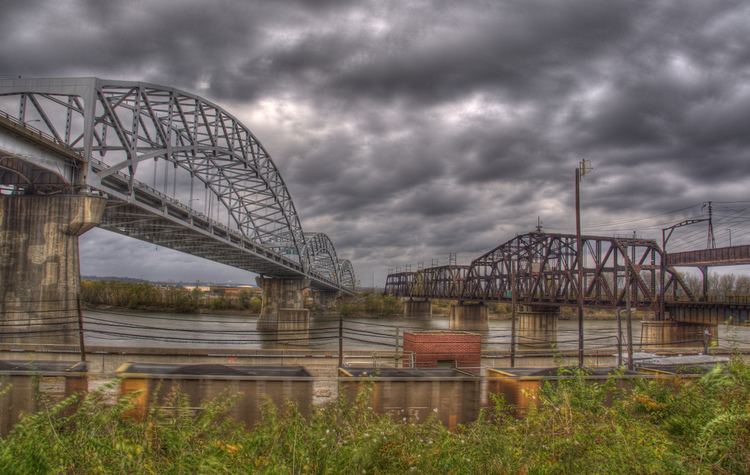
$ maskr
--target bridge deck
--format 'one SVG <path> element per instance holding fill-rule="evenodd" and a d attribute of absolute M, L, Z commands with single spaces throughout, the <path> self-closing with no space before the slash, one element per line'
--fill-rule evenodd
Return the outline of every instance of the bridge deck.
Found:
<path fill-rule="evenodd" d="M 667 264 L 673 266 L 719 266 L 746 265 L 750 264 L 750 245 L 741 245 L 739 246 L 726 247 L 711 249 L 703 249 L 667 254 Z"/>

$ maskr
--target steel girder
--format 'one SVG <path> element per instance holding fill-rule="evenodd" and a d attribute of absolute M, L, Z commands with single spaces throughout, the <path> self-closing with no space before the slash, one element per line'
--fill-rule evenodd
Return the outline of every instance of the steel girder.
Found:
<path fill-rule="evenodd" d="M 247 127 L 222 108 L 198 96 L 176 89 L 148 83 L 104 80 L 94 78 L 0 80 L 0 96 L 17 98 L 18 122 L 26 129 L 40 131 L 39 141 L 48 142 L 80 158 L 72 185 L 96 189 L 105 193 L 113 200 L 123 203 L 140 204 L 146 201 L 159 208 L 169 201 L 176 207 L 187 208 L 189 227 L 196 219 L 206 221 L 211 229 L 226 228 L 223 233 L 235 240 L 248 241 L 295 272 L 338 285 L 341 265 L 329 239 L 314 238 L 314 242 L 308 245 L 295 207 L 283 179 L 267 151 Z M 208 209 L 208 217 L 193 208 L 195 184 L 204 194 L 204 210 Z M 163 180 L 157 180 L 157 164 L 160 160 L 164 165 Z M 136 237 L 148 234 L 134 229 L 129 235 Z M 171 191 L 169 177 L 172 173 Z"/>
<path fill-rule="evenodd" d="M 407 272 L 388 275 L 386 282 L 386 292 L 396 295 L 418 298 L 459 299 L 462 294 L 469 266 L 463 265 L 445 265 L 441 266 L 429 267 L 412 272 Z"/>
<path fill-rule="evenodd" d="M 518 301 L 524 303 L 559 305 L 575 304 L 578 296 L 577 279 L 578 266 L 582 264 L 584 279 L 583 294 L 586 305 L 604 307 L 624 306 L 626 297 L 626 276 L 630 277 L 632 301 L 636 307 L 658 309 L 659 302 L 658 275 L 663 254 L 654 240 L 628 239 L 593 236 L 582 236 L 583 257 L 579 260 L 576 254 L 576 236 L 567 234 L 531 233 L 517 236 L 474 260 L 466 271 L 463 287 L 455 285 L 450 293 L 443 292 L 448 287 L 424 285 L 428 276 L 434 275 L 438 268 L 429 268 L 409 273 L 392 274 L 387 278 L 386 293 L 405 297 L 448 298 L 463 300 L 511 300 L 511 278 L 515 275 Z M 665 295 L 671 292 L 675 300 L 696 301 L 677 272 L 672 267 L 666 267 Z M 462 266 L 454 266 L 457 273 Z"/>
<path fill-rule="evenodd" d="M 334 245 L 327 235 L 323 233 L 311 233 L 305 235 L 305 246 L 303 251 L 303 255 L 310 268 L 324 275 L 338 284 L 340 280 L 339 262 Z"/>

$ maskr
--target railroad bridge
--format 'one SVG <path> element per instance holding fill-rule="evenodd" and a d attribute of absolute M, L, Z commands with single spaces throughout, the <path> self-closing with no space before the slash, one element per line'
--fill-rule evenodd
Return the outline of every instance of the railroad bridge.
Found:
<path fill-rule="evenodd" d="M 336 296 L 354 293 L 355 277 L 351 262 L 339 258 L 333 243 L 324 232 L 306 233 L 282 176 L 266 149 L 245 125 L 223 108 L 196 95 L 173 88 L 147 83 L 84 78 L 0 80 L 0 289 L 0 315 L 18 320 L 65 319 L 75 313 L 79 288 L 78 236 L 94 226 L 259 274 L 258 281 L 263 290 L 263 318 L 306 318 L 303 302 L 310 293 L 323 303 L 335 302 Z M 51 325 L 64 332 L 71 324 Z"/>
<path fill-rule="evenodd" d="M 400 272 L 387 275 L 385 294 L 406 298 L 404 311 L 410 316 L 430 316 L 432 299 L 449 299 L 458 301 L 451 310 L 451 318 L 467 320 L 487 320 L 487 301 L 512 302 L 522 305 L 521 324 L 534 328 L 554 325 L 561 307 L 577 305 L 579 294 L 577 276 L 580 266 L 583 276 L 582 295 L 584 306 L 616 310 L 630 306 L 635 309 L 653 312 L 653 320 L 644 321 L 644 335 L 662 342 L 684 340 L 702 335 L 707 325 L 714 333 L 715 326 L 726 321 L 745 322 L 749 320 L 750 300 L 715 301 L 707 298 L 705 280 L 709 266 L 750 264 L 750 246 L 738 246 L 665 255 L 654 240 L 582 235 L 582 257 L 578 257 L 576 250 L 576 235 L 534 232 L 515 237 L 473 260 L 470 265 L 447 265 L 430 267 L 411 272 Z M 704 278 L 703 295 L 694 295 L 676 270 L 677 266 L 694 266 L 702 269 Z"/>

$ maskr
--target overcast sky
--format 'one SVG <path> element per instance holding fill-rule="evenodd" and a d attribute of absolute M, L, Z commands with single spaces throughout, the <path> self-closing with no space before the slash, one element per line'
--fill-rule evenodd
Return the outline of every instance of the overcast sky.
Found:
<path fill-rule="evenodd" d="M 548 231 L 573 231 L 573 173 L 579 158 L 591 159 L 594 169 L 582 187 L 584 231 L 655 236 L 659 225 L 701 213 L 702 201 L 729 202 L 750 199 L 750 3 L 743 1 L 399 1 L 346 2 L 326 1 L 19 1 L 3 0 L 1 17 L 0 74 L 8 76 L 88 76 L 157 82 L 200 94 L 238 116 L 266 146 L 286 181 L 306 231 L 327 232 L 341 256 L 351 258 L 362 284 L 382 283 L 388 267 L 447 258 L 455 250 L 464 261 L 520 233 L 532 230 L 539 215 Z M 252 281 L 250 274 L 95 229 L 82 238 L 82 273 L 179 280 Z M 747 219 L 735 225 L 734 243 L 750 240 L 740 229 Z M 684 245 L 706 246 L 700 229 L 692 241 L 686 238 Z M 727 230 L 717 229 L 721 246 Z"/>

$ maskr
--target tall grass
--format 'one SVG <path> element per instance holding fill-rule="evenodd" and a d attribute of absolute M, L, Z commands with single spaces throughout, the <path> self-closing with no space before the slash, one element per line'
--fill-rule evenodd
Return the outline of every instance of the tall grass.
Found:
<path fill-rule="evenodd" d="M 106 403 L 103 390 L 89 394 L 71 414 L 64 411 L 70 400 L 37 414 L 26 416 L 6 439 L 0 441 L 0 473 L 488 473 L 748 473 L 750 465 L 750 367 L 737 360 L 724 368 L 718 368 L 698 380 L 643 380 L 627 391 L 613 383 L 589 384 L 578 378 L 545 388 L 525 418 L 516 418 L 499 399 L 474 422 L 449 433 L 436 419 L 417 424 L 371 413 L 365 396 L 352 403 L 341 401 L 322 408 L 306 419 L 292 407 L 278 409 L 267 405 L 264 418 L 254 429 L 245 429 L 224 416 L 232 401 L 222 397 L 194 416 L 183 397 L 174 393 L 170 410 L 152 411 L 142 420 L 125 417 L 131 405 L 127 398 L 113 405 Z"/>

